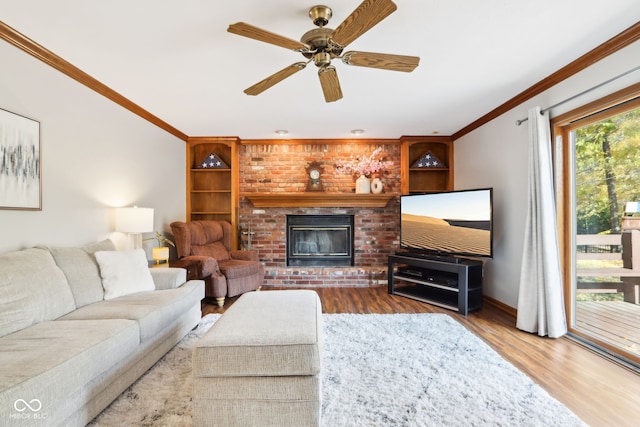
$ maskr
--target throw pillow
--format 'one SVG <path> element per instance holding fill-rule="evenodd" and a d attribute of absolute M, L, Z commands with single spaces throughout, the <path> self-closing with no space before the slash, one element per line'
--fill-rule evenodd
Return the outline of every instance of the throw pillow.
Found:
<path fill-rule="evenodd" d="M 104 290 L 104 299 L 107 300 L 130 294 L 146 291 L 154 290 L 155 286 L 148 265 L 145 252 L 141 249 L 129 251 L 99 251 L 94 254 L 100 267 L 100 273 Z"/>

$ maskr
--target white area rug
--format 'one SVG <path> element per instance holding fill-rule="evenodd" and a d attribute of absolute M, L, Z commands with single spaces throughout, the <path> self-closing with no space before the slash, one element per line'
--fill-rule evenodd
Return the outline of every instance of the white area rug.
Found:
<path fill-rule="evenodd" d="M 401 314 L 385 315 L 325 314 L 322 424 L 327 427 L 358 426 L 584 426 L 581 420 L 450 316 L 445 314 Z M 196 341 L 217 319 L 220 315 L 207 315 L 200 325 L 91 423 L 96 426 L 191 426 L 191 352 Z"/>

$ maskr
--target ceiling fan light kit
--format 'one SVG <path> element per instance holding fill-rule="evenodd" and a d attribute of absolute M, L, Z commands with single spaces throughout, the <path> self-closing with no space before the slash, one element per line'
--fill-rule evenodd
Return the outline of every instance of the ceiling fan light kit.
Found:
<path fill-rule="evenodd" d="M 230 25 L 227 31 L 235 34 L 289 49 L 300 53 L 308 60 L 304 62 L 297 62 L 275 73 L 245 90 L 247 95 L 257 95 L 301 70 L 312 60 L 318 68 L 319 78 L 326 102 L 335 102 L 343 97 L 336 69 L 331 64 L 332 59 L 340 58 L 345 65 L 368 67 L 395 71 L 410 72 L 418 66 L 420 57 L 379 53 L 352 51 L 342 54 L 344 48 L 395 11 L 398 7 L 390 0 L 365 0 L 334 30 L 325 27 L 332 16 L 332 10 L 328 6 L 320 5 L 313 6 L 309 11 L 309 17 L 318 28 L 308 31 L 298 41 L 281 36 L 243 22 Z"/>

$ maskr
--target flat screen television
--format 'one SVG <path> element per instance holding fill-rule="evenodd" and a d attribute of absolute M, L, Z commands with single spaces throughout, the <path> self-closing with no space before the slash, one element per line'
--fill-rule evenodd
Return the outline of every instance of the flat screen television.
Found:
<path fill-rule="evenodd" d="M 400 245 L 403 252 L 433 256 L 493 257 L 493 188 L 477 189 L 433 193 L 401 195 L 401 226 Z"/>

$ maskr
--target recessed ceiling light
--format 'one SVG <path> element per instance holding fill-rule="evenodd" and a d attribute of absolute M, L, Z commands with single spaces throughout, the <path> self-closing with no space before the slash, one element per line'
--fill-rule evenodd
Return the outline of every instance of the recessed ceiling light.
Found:
<path fill-rule="evenodd" d="M 275 133 L 282 136 L 283 135 L 289 134 L 288 133 L 288 131 L 284 129 L 279 129 L 275 131 Z"/>
<path fill-rule="evenodd" d="M 351 129 L 351 134 L 355 135 L 356 136 L 362 135 L 364 132 L 364 130 L 362 129 L 353 129 L 352 131 Z"/>

